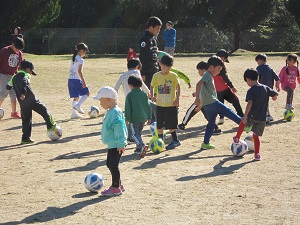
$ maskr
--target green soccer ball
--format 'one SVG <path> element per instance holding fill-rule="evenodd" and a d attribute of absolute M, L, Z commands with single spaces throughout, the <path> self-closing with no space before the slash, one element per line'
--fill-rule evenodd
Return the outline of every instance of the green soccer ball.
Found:
<path fill-rule="evenodd" d="M 284 113 L 284 120 L 289 121 L 291 121 L 295 116 L 295 114 L 293 110 L 289 109 L 287 109 Z"/>
<path fill-rule="evenodd" d="M 163 140 L 159 138 L 155 137 L 153 137 L 150 141 L 149 143 L 149 147 L 153 153 L 157 154 L 161 153 L 164 149 L 165 145 Z"/>

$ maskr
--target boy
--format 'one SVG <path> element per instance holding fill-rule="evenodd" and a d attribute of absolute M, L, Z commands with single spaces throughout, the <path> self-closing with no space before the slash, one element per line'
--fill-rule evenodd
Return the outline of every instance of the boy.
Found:
<path fill-rule="evenodd" d="M 244 74 L 244 80 L 250 88 L 247 92 L 246 99 L 247 104 L 244 117 L 242 119 L 240 124 L 236 135 L 233 139 L 235 143 L 239 142 L 240 137 L 246 126 L 246 130 L 249 131 L 251 130 L 253 132 L 254 146 L 255 151 L 254 156 L 254 160 L 261 160 L 260 151 L 260 141 L 259 136 L 262 136 L 266 123 L 266 117 L 265 113 L 268 107 L 269 97 L 272 97 L 273 101 L 277 99 L 278 93 L 272 89 L 265 85 L 260 84 L 258 81 L 259 75 L 256 70 L 251 68 L 246 70 Z"/>
<path fill-rule="evenodd" d="M 183 119 L 181 124 L 178 125 L 178 129 L 183 130 L 185 130 L 185 127 L 187 124 L 195 114 L 196 114 L 200 111 L 199 110 L 195 108 L 198 106 L 193 103 L 187 111 Z M 207 70 L 207 63 L 203 61 L 202 61 L 197 64 L 196 69 L 198 70 L 198 74 L 199 74 L 201 78 Z M 214 129 L 213 134 L 217 135 L 222 134 L 222 132 L 216 124 Z M 204 108 L 201 108 L 201 110 L 205 118 L 207 119 L 207 117 L 205 113 Z M 193 97 L 195 97 L 195 91 L 193 94 Z"/>
<path fill-rule="evenodd" d="M 207 117 L 208 123 L 205 132 L 204 141 L 201 146 L 201 149 L 213 149 L 216 147 L 210 143 L 210 139 L 212 135 L 214 128 L 217 115 L 220 114 L 225 116 L 232 120 L 239 125 L 241 118 L 230 109 L 218 100 L 213 77 L 214 76 L 218 75 L 224 66 L 224 64 L 221 58 L 217 56 L 211 56 L 208 61 L 208 68 L 201 79 L 196 86 L 196 96 L 195 103 L 200 110 L 201 104 L 204 109 Z"/>
<path fill-rule="evenodd" d="M 169 130 L 172 136 L 172 142 L 166 146 L 166 149 L 169 150 L 181 145 L 177 135 L 176 130 L 178 123 L 178 112 L 177 107 L 179 106 L 180 86 L 178 78 L 176 74 L 170 71 L 173 64 L 173 57 L 167 54 L 168 55 L 163 56 L 160 62 L 161 71 L 155 74 L 151 82 L 150 93 L 153 101 L 157 103 L 157 113 L 156 111 L 157 119 L 157 123 L 158 137 L 163 139 L 163 127 Z M 155 86 L 157 89 L 156 97 L 154 94 L 154 90 Z"/>
<path fill-rule="evenodd" d="M 8 95 L 10 96 L 11 104 L 11 117 L 20 119 L 21 118 L 16 109 L 16 94 L 14 90 L 6 90 L 6 85 L 7 83 L 17 71 L 19 68 L 20 64 L 23 59 L 23 54 L 21 50 L 25 47 L 25 44 L 23 39 L 19 37 L 17 37 L 12 40 L 12 44 L 1 49 L 0 54 L 0 109 L 4 100 Z"/>
<path fill-rule="evenodd" d="M 41 101 L 37 99 L 32 90 L 30 86 L 30 81 L 31 75 L 36 75 L 33 64 L 29 61 L 25 60 L 20 63 L 20 69 L 17 74 L 14 75 L 9 81 L 6 86 L 7 90 L 11 90 L 13 88 L 16 94 L 17 99 L 20 105 L 21 110 L 22 128 L 22 133 L 23 131 L 22 137 L 21 144 L 29 144 L 35 142 L 31 139 L 32 123 L 32 110 L 36 112 L 41 115 L 44 119 L 46 123 L 48 129 L 54 129 L 56 125 L 52 118 L 52 117 L 47 108 Z"/>
<path fill-rule="evenodd" d="M 108 145 L 107 161 L 106 164 L 110 171 L 112 176 L 112 185 L 107 189 L 106 189 L 100 193 L 104 196 L 114 196 L 121 195 L 125 189 L 121 182 L 120 177 L 119 164 L 121 157 L 125 150 L 127 135 L 127 130 L 124 117 L 122 110 L 118 107 L 117 102 L 117 92 L 112 88 L 107 86 L 100 89 L 96 96 L 94 96 L 94 100 L 99 100 L 100 106 L 107 110 L 106 115 L 103 121 L 101 133 L 102 142 Z"/>
<path fill-rule="evenodd" d="M 125 103 L 125 118 L 127 127 L 131 134 L 131 138 L 135 141 L 136 145 L 135 153 L 140 155 L 140 157 L 144 157 L 148 149 L 148 146 L 144 144 L 141 136 L 141 132 L 143 129 L 145 123 L 147 120 L 150 125 L 151 115 L 151 108 L 148 99 L 147 95 L 140 89 L 143 83 L 140 77 L 134 76 L 130 76 L 128 79 L 128 85 L 130 86 L 131 92 L 127 95 Z"/>
<path fill-rule="evenodd" d="M 280 80 L 278 76 L 272 68 L 268 65 L 267 64 L 267 58 L 265 54 L 259 54 L 255 57 L 255 61 L 256 61 L 258 65 L 256 69 L 259 74 L 259 77 L 258 82 L 267 86 L 271 88 L 272 90 L 274 87 L 274 80 L 275 82 L 275 86 L 278 93 L 280 90 Z M 273 121 L 273 117 L 270 114 L 269 108 L 268 106 L 266 113 L 266 122 L 268 123 L 272 121 Z"/>
<path fill-rule="evenodd" d="M 163 39 L 165 43 L 164 44 L 164 51 L 171 55 L 172 56 L 174 56 L 175 49 L 176 43 L 176 31 L 173 27 L 173 25 L 172 21 L 168 21 L 166 24 L 166 28 L 163 33 Z"/>
<path fill-rule="evenodd" d="M 147 28 L 144 33 L 140 40 L 140 53 L 139 57 L 142 64 L 141 74 L 144 81 L 148 88 L 150 88 L 150 84 L 154 73 L 158 72 L 159 70 L 157 55 L 158 48 L 157 45 L 157 37 L 160 31 L 162 24 L 161 20 L 157 17 L 153 16 L 148 19 L 147 24 Z"/>
<path fill-rule="evenodd" d="M 237 91 L 230 80 L 226 69 L 225 64 L 224 65 L 224 66 L 218 75 L 213 77 L 217 94 L 218 100 L 224 104 L 224 100 L 225 100 L 232 104 L 236 111 L 241 118 L 244 114 L 240 104 L 238 98 L 235 94 Z M 217 51 L 216 56 L 218 56 L 222 59 L 223 63 L 227 62 L 228 64 L 229 62 L 228 57 L 229 55 L 227 51 L 223 49 L 219 49 L 221 50 Z M 220 118 L 218 124 L 220 125 L 224 123 L 224 115 L 220 115 Z"/>

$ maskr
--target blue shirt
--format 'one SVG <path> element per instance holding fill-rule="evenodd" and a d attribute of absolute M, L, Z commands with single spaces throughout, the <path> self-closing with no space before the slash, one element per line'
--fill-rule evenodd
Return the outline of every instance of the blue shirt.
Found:
<path fill-rule="evenodd" d="M 175 47 L 176 45 L 176 30 L 173 28 L 169 29 L 171 30 L 166 29 L 164 30 L 163 35 L 163 39 L 165 43 L 164 47 Z"/>
<path fill-rule="evenodd" d="M 259 83 L 266 85 L 271 88 L 273 89 L 274 85 L 274 81 L 278 81 L 279 79 L 278 75 L 275 72 L 270 66 L 266 64 L 263 64 L 259 66 L 255 69 L 258 71 L 259 75 Z"/>
<path fill-rule="evenodd" d="M 101 134 L 102 142 L 105 144 L 107 144 L 109 149 L 114 148 L 124 148 L 127 144 L 127 130 L 125 121 L 124 116 L 121 110 L 118 106 L 115 106 L 115 107 L 108 110 L 105 116 L 102 126 Z"/>

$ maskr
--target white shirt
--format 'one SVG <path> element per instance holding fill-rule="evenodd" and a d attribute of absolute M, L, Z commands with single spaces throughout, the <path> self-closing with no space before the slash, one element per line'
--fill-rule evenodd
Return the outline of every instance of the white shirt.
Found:
<path fill-rule="evenodd" d="M 140 77 L 141 81 L 142 79 L 142 78 L 139 70 L 131 70 L 124 72 L 119 78 L 114 88 L 118 93 L 118 91 L 121 85 L 123 86 L 123 91 L 125 96 L 125 98 L 130 91 L 131 91 L 129 86 L 128 83 L 128 78 L 133 75 L 136 76 Z M 142 82 L 142 90 L 147 94 L 151 93 L 150 92 L 148 88 L 145 84 L 146 83 Z"/>
<path fill-rule="evenodd" d="M 72 61 L 70 70 L 70 74 L 69 79 L 77 79 L 81 80 L 81 79 L 78 73 L 78 69 L 79 65 L 83 65 L 84 63 L 83 57 L 82 59 L 79 55 L 76 55 L 74 62 Z"/>

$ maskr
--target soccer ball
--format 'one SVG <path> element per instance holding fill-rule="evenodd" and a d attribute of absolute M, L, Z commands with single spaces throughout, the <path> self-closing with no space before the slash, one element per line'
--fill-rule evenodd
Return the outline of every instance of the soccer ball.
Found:
<path fill-rule="evenodd" d="M 294 111 L 289 109 L 285 111 L 284 114 L 284 120 L 289 121 L 291 121 L 295 116 L 294 112 L 292 112 Z"/>
<path fill-rule="evenodd" d="M 236 156 L 240 157 L 244 155 L 245 155 L 245 154 L 248 150 L 248 146 L 246 142 L 242 140 L 239 140 L 239 143 L 237 143 L 233 142 L 231 146 L 231 150 L 234 156 Z"/>
<path fill-rule="evenodd" d="M 155 136 L 155 130 L 157 130 L 156 122 L 152 122 L 150 125 L 150 131 L 152 136 Z"/>
<path fill-rule="evenodd" d="M 254 140 L 252 134 L 250 134 L 246 136 L 244 140 L 247 144 L 248 146 L 248 150 L 250 151 L 254 151 L 255 150 L 254 147 Z"/>
<path fill-rule="evenodd" d="M 4 115 L 4 111 L 1 107 L 0 109 L 0 121 L 3 117 Z"/>
<path fill-rule="evenodd" d="M 165 145 L 163 140 L 159 138 L 155 137 L 154 137 L 150 140 L 149 145 L 149 146 L 152 152 L 156 154 L 157 154 L 161 153 L 164 149 L 164 147 Z"/>
<path fill-rule="evenodd" d="M 100 111 L 98 107 L 96 106 L 91 106 L 88 112 L 88 114 L 90 117 L 91 118 L 95 118 L 99 116 L 100 115 Z"/>
<path fill-rule="evenodd" d="M 62 129 L 60 127 L 56 125 L 54 129 L 48 130 L 47 133 L 48 137 L 53 141 L 55 141 L 61 138 L 62 134 Z"/>
<path fill-rule="evenodd" d="M 90 191 L 91 192 L 98 192 L 104 185 L 104 179 L 102 175 L 94 172 L 92 172 L 85 177 L 84 182 L 86 189 Z"/>

